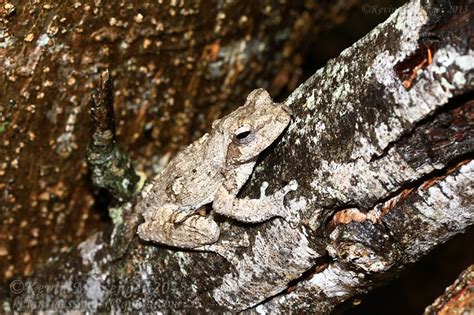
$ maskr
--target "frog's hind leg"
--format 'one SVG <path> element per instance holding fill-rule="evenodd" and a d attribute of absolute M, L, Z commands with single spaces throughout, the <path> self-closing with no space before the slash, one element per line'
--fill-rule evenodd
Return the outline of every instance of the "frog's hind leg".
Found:
<path fill-rule="evenodd" d="M 145 216 L 145 222 L 138 227 L 138 234 L 142 239 L 170 246 L 182 248 L 193 249 L 201 246 L 215 243 L 219 238 L 219 227 L 212 217 L 204 217 L 197 215 L 193 215 L 182 220 L 182 216 L 188 216 L 180 211 L 176 205 L 169 204 L 164 206 L 158 211 L 153 211 L 153 215 L 149 217 Z M 178 225 L 176 221 L 180 222 Z"/>

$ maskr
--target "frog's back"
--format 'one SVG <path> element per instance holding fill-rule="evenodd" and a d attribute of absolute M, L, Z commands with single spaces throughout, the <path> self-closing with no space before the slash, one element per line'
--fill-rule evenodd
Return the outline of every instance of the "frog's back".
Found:
<path fill-rule="evenodd" d="M 180 207 L 187 208 L 195 210 L 205 204 L 212 202 L 214 196 L 217 190 L 223 182 L 223 176 L 220 170 L 226 153 L 221 150 L 214 150 L 215 144 L 211 143 L 212 139 L 207 134 L 202 137 L 178 153 L 162 171 L 151 181 L 149 191 L 145 192 L 148 197 L 141 199 L 153 198 L 153 205 L 162 205 L 168 203 L 175 204 Z"/>

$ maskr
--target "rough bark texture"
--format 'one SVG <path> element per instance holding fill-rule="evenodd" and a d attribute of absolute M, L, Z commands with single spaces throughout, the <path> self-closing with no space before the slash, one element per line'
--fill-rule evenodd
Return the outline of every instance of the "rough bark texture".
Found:
<path fill-rule="evenodd" d="M 446 288 L 446 292 L 436 300 L 433 304 L 426 308 L 424 315 L 437 314 L 441 315 L 456 314 L 470 314 L 474 309 L 474 265 L 472 265 L 464 271 L 459 276 L 457 280 L 450 287 Z"/>
<path fill-rule="evenodd" d="M 105 215 L 105 210 L 93 211 L 94 198 L 84 157 L 91 132 L 87 104 L 100 69 L 110 68 L 115 79 L 115 98 L 118 139 L 124 151 L 130 152 L 138 168 L 150 174 L 155 173 L 161 157 L 200 136 L 219 115 L 241 105 L 249 91 L 256 87 L 270 88 L 276 94 L 300 72 L 296 63 L 305 39 L 312 33 L 317 33 L 341 19 L 355 1 L 325 1 L 317 4 L 313 1 L 223 1 L 217 0 L 195 1 L 99 1 L 10 0 L 0 2 L 0 218 L 0 278 L 7 281 L 15 276 L 32 274 L 38 264 L 90 235 L 95 230 L 104 228 L 99 214 Z"/>
<path fill-rule="evenodd" d="M 278 219 L 259 225 L 240 225 L 221 219 L 222 241 L 247 237 L 251 245 L 237 250 L 231 264 L 214 254 L 175 251 L 140 242 L 134 235 L 138 218 L 133 213 L 133 204 L 123 209 L 123 221 L 112 233 L 103 232 L 96 234 L 64 256 L 54 257 L 45 269 L 16 290 L 11 289 L 11 301 L 3 307 L 28 309 L 28 300 L 45 301 L 50 309 L 58 309 L 66 300 L 91 310 L 189 310 L 198 308 L 205 311 L 236 310 L 265 313 L 296 311 L 326 312 L 352 295 L 363 292 L 395 275 L 408 264 L 418 259 L 431 249 L 474 223 L 473 187 L 474 164 L 471 160 L 474 147 L 472 97 L 474 72 L 473 29 L 469 22 L 471 12 L 465 7 L 450 8 L 444 0 L 427 3 L 414 0 L 398 10 L 387 20 L 296 89 L 285 102 L 294 110 L 296 118 L 277 146 L 267 152 L 242 195 L 258 194 L 260 183 L 266 179 L 274 190 L 296 178 L 300 187 L 288 197 L 288 206 L 301 217 L 297 225 Z M 54 295 L 34 288 L 45 283 L 61 291 Z"/>

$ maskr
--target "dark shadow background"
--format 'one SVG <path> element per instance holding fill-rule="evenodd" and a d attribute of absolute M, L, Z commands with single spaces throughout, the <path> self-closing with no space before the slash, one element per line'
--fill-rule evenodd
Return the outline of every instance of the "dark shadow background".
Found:
<path fill-rule="evenodd" d="M 435 299 L 443 293 L 447 287 L 453 283 L 460 273 L 470 265 L 474 263 L 474 252 L 472 244 L 474 244 L 474 228 L 471 227 L 466 233 L 458 235 L 446 243 L 439 246 L 433 251 L 421 260 L 410 266 L 395 280 L 385 286 L 375 289 L 365 296 L 357 296 L 338 307 L 333 313 L 338 315 L 373 314 L 381 314 L 382 310 L 384 315 L 399 314 L 423 314 L 425 307 L 433 303 Z"/>

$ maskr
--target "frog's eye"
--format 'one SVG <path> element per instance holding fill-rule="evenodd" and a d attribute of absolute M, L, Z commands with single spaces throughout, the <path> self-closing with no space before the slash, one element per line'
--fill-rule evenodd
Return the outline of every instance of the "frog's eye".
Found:
<path fill-rule="evenodd" d="M 254 136 L 252 128 L 249 126 L 242 126 L 235 130 L 234 134 L 233 139 L 236 143 L 243 144 L 250 142 L 253 138 Z"/>

